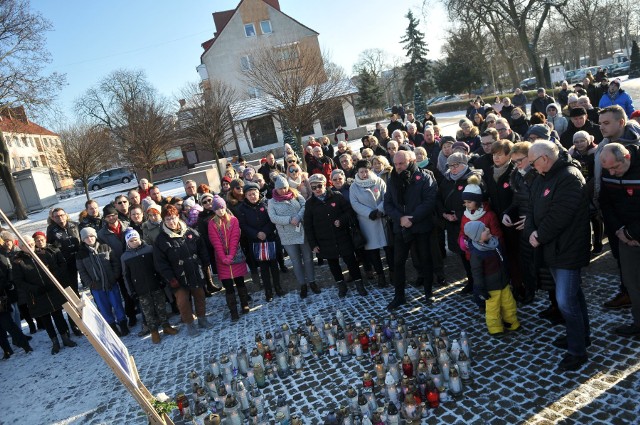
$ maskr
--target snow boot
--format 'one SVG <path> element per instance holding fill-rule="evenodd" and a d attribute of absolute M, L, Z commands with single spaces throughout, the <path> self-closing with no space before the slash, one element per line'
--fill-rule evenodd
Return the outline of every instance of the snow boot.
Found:
<path fill-rule="evenodd" d="M 64 346 L 67 347 L 76 347 L 77 345 L 77 343 L 72 340 L 68 331 L 66 332 L 61 334 L 61 338 Z"/>
<path fill-rule="evenodd" d="M 109 325 L 118 337 L 122 336 L 121 335 L 120 331 L 117 326 L 116 323 L 113 323 Z"/>
<path fill-rule="evenodd" d="M 54 355 L 60 352 L 60 345 L 57 336 L 52 338 L 51 337 L 52 345 L 51 354 Z"/>
<path fill-rule="evenodd" d="M 121 337 L 127 336 L 130 332 L 129 328 L 127 325 L 127 321 L 126 319 L 119 322 L 119 324 Z"/>

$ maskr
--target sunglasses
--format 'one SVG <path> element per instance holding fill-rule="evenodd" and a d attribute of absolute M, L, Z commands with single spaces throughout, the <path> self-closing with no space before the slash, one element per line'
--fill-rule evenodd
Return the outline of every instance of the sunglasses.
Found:
<path fill-rule="evenodd" d="M 297 173 L 301 171 L 298 169 L 289 169 L 289 173 Z"/>
<path fill-rule="evenodd" d="M 212 203 L 212 199 L 207 199 L 209 200 L 203 200 L 202 203 L 203 205 Z"/>
<path fill-rule="evenodd" d="M 130 202 L 128 201 L 118 201 L 117 203 L 118 205 L 127 204 Z"/>
<path fill-rule="evenodd" d="M 298 162 L 294 159 L 289 159 L 291 160 L 287 160 L 287 163 L 294 163 Z"/>
<path fill-rule="evenodd" d="M 310 186 L 312 190 L 318 190 L 323 188 L 323 184 L 318 184 L 320 185 L 312 185 Z"/>

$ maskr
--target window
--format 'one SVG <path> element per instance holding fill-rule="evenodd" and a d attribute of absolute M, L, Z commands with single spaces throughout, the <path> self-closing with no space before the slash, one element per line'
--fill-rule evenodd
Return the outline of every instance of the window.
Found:
<path fill-rule="evenodd" d="M 241 67 L 242 71 L 246 71 L 251 70 L 252 66 L 252 61 L 250 56 L 248 55 L 246 55 L 241 57 Z"/>
<path fill-rule="evenodd" d="M 16 171 L 17 169 L 18 162 L 18 158 L 17 157 L 13 157 L 11 163 L 12 161 L 12 171 Z"/>
<path fill-rule="evenodd" d="M 34 158 L 30 157 L 29 156 L 29 161 L 31 165 L 31 167 L 39 167 L 39 165 L 37 157 Z"/>
<path fill-rule="evenodd" d="M 20 162 L 20 167 L 21 169 L 25 169 L 26 168 L 26 164 L 25 157 L 21 157 L 19 158 Z"/>
<path fill-rule="evenodd" d="M 278 141 L 273 120 L 271 116 L 266 116 L 248 121 L 248 126 L 253 146 L 256 147 L 264 146 L 277 143 Z"/>
<path fill-rule="evenodd" d="M 43 139 L 43 140 L 45 147 L 49 147 L 49 144 L 48 139 L 44 138 Z"/>
<path fill-rule="evenodd" d="M 260 26 L 262 34 L 268 34 L 272 33 L 272 29 L 271 25 L 270 20 L 265 20 L 260 22 Z"/>
<path fill-rule="evenodd" d="M 14 142 L 16 146 L 16 147 L 20 147 L 20 145 L 19 138 L 16 136 L 14 136 Z"/>
<path fill-rule="evenodd" d="M 29 146 L 28 142 L 27 137 L 22 137 L 22 143 L 23 143 L 25 147 L 29 147 Z"/>
<path fill-rule="evenodd" d="M 248 23 L 250 24 L 245 24 L 244 27 L 246 37 L 254 37 L 256 36 L 256 32 L 255 27 L 253 23 Z"/>
<path fill-rule="evenodd" d="M 260 97 L 261 93 L 260 94 L 260 89 L 256 87 L 249 87 L 248 91 L 249 97 L 250 98 L 256 98 Z"/>

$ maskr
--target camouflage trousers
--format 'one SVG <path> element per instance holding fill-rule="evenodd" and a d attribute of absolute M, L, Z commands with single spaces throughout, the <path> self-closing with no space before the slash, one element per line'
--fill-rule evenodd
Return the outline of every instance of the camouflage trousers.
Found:
<path fill-rule="evenodd" d="M 164 293 L 162 290 L 157 290 L 144 295 L 139 296 L 139 302 L 147 325 L 150 331 L 156 330 L 167 322 L 167 317 L 165 305 L 166 301 Z"/>

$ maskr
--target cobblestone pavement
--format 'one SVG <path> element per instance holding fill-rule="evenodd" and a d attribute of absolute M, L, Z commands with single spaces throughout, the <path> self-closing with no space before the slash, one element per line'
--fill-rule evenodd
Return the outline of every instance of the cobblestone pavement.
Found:
<path fill-rule="evenodd" d="M 419 290 L 408 288 L 409 304 L 398 311 L 412 330 L 425 330 L 437 317 L 452 336 L 466 330 L 471 341 L 473 383 L 460 401 L 447 403 L 432 411 L 423 423 L 516 423 L 539 424 L 562 423 L 597 423 L 626 424 L 637 423 L 640 415 L 639 394 L 640 340 L 618 338 L 610 334 L 611 327 L 630 320 L 630 311 L 604 311 L 600 305 L 617 291 L 617 270 L 609 252 L 595 259 L 584 274 L 584 287 L 589 306 L 593 343 L 589 350 L 590 361 L 581 371 L 556 374 L 556 366 L 563 352 L 550 344 L 563 331 L 562 326 L 553 327 L 535 314 L 547 305 L 542 291 L 534 304 L 519 308 L 518 314 L 525 331 L 498 340 L 487 335 L 483 317 L 474 306 L 469 296 L 460 294 L 462 270 L 457 258 L 451 255 L 445 260 L 449 284 L 436 290 L 436 303 L 430 307 L 423 305 Z M 151 345 L 149 337 L 142 339 L 136 336 L 139 326 L 124 341 L 135 358 L 142 380 L 152 393 L 164 392 L 172 396 L 190 386 L 186 375 L 193 368 L 202 375 L 206 370 L 209 358 L 240 346 L 253 347 L 255 334 L 278 328 L 284 322 L 295 328 L 319 313 L 327 322 L 339 308 L 350 322 L 387 317 L 384 308 L 392 296 L 392 288 L 379 290 L 368 284 L 369 296 L 361 297 L 351 287 L 347 297 L 339 300 L 326 265 L 317 269 L 323 292 L 301 300 L 295 290 L 292 270 L 285 276 L 287 295 L 265 304 L 262 292 L 253 293 L 252 312 L 232 325 L 221 293 L 207 300 L 207 312 L 215 324 L 212 331 L 195 338 L 188 338 L 183 328 L 178 336 L 163 338 L 161 345 Z M 49 342 L 44 332 L 38 332 L 34 339 L 35 352 L 29 355 L 18 354 L 0 364 L 0 424 L 69 423 L 96 424 L 145 424 L 146 420 L 140 409 L 86 340 L 79 340 L 79 348 L 64 349 L 56 356 L 49 355 Z M 301 414 L 306 424 L 320 424 L 331 406 L 346 405 L 346 392 L 350 385 L 360 388 L 363 371 L 374 371 L 371 362 L 353 359 L 339 363 L 336 357 L 325 357 L 309 360 L 301 374 L 274 380 L 263 391 L 270 413 L 275 410 L 275 396 L 285 393 L 292 411 Z"/>

